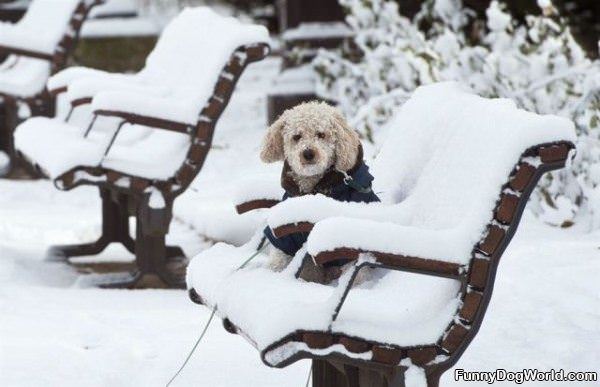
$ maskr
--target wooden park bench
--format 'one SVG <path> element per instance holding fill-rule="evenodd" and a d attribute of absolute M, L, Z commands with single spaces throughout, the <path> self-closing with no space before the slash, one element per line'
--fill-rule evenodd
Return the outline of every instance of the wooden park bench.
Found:
<path fill-rule="evenodd" d="M 515 233 L 530 194 L 543 174 L 563 167 L 572 154 L 575 135 L 572 123 L 561 117 L 538 115 L 520 110 L 510 100 L 489 100 L 470 94 L 451 82 L 418 88 L 388 127 L 389 135 L 372 165 L 375 192 L 382 198 L 382 203 L 343 203 L 318 194 L 287 199 L 268 210 L 268 224 L 277 236 L 310 231 L 307 242 L 284 272 L 273 272 L 267 267 L 268 257 L 262 253 L 240 270 L 240 265 L 256 250 L 261 238 L 260 232 L 247 245 L 237 248 L 220 243 L 194 257 L 188 268 L 187 281 L 191 300 L 215 309 L 228 330 L 242 335 L 259 350 L 263 363 L 273 367 L 284 367 L 303 358 L 313 359 L 313 386 L 404 386 L 404 379 L 437 387 L 441 375 L 456 363 L 478 331 L 489 303 L 500 258 Z M 332 284 L 318 284 L 297 279 L 303 265 L 310 258 L 320 265 L 336 260 L 354 262 L 354 267 Z M 357 270 L 372 270 L 368 282 L 352 287 Z M 256 193 L 249 196 L 255 209 L 261 196 Z M 272 205 L 273 195 L 267 195 L 263 204 Z"/>
<path fill-rule="evenodd" d="M 0 57 L 6 57 L 0 65 L 0 98 L 4 105 L 4 122 L 0 122 L 0 150 L 6 153 L 10 160 L 9 165 L 0 168 L 0 175 L 7 175 L 14 166 L 14 153 L 13 132 L 19 121 L 18 110 L 20 105 L 26 105 L 33 116 L 54 116 L 54 97 L 48 93 L 45 86 L 49 76 L 59 71 L 66 65 L 78 39 L 81 27 L 91 9 L 97 5 L 102 4 L 105 0 L 34 0 L 21 20 L 16 23 L 0 23 Z"/>
<path fill-rule="evenodd" d="M 200 7 L 185 10 L 170 23 L 163 32 L 144 69 L 135 75 L 111 74 L 83 68 L 67 69 L 51 79 L 49 84 L 54 93 L 65 92 L 73 107 L 65 121 L 40 117 L 30 119 L 19 126 L 15 133 L 16 146 L 20 154 L 53 180 L 58 189 L 68 190 L 84 185 L 98 186 L 102 200 L 102 236 L 95 243 L 69 246 L 55 246 L 49 251 L 50 258 L 59 259 L 98 254 L 113 242 L 119 242 L 136 255 L 137 272 L 102 286 L 132 287 L 145 277 L 157 277 L 169 286 L 183 286 L 183 279 L 169 270 L 169 264 L 185 256 L 180 248 L 166 246 L 165 239 L 172 217 L 173 200 L 184 192 L 201 169 L 210 147 L 216 123 L 227 105 L 242 72 L 249 63 L 263 59 L 269 52 L 267 30 L 261 26 L 243 24 L 233 18 L 219 16 L 208 8 Z M 71 124 L 73 110 L 84 106 L 92 112 L 86 125 Z M 129 235 L 129 216 L 135 216 L 137 225 L 135 241 Z"/>

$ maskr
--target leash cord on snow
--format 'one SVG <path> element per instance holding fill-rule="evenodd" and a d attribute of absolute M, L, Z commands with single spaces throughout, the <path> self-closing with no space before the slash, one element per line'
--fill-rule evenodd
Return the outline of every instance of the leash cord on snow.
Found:
<path fill-rule="evenodd" d="M 183 363 L 178 370 L 168 382 L 165 387 L 169 387 L 174 380 L 176 379 L 186 366 L 202 340 L 206 333 L 216 313 L 217 307 L 215 306 L 212 310 L 211 314 L 203 329 L 201 334 L 196 341 L 194 345 L 186 358 Z M 258 250 L 254 253 L 239 266 L 235 271 L 241 270 L 265 249 L 269 244 L 264 236 L 258 247 Z"/>
<path fill-rule="evenodd" d="M 185 367 L 191 358 L 191 357 L 197 348 L 200 342 L 205 335 L 216 312 L 216 307 L 213 309 L 208 321 L 207 321 L 201 334 L 195 343 L 190 352 L 181 366 L 175 374 L 169 381 L 166 385 L 166 387 L 169 387 L 171 384 L 182 371 Z"/>

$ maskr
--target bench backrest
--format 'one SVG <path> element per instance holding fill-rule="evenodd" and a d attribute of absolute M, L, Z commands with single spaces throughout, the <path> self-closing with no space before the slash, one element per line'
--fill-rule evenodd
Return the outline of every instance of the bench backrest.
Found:
<path fill-rule="evenodd" d="M 22 19 L 17 24 L 16 28 L 25 30 L 29 33 L 35 34 L 39 39 L 36 46 L 40 52 L 52 54 L 63 36 L 73 13 L 74 13 L 80 2 L 79 0 L 33 0 Z"/>
<path fill-rule="evenodd" d="M 268 43 L 268 32 L 263 26 L 244 24 L 232 17 L 221 17 L 208 7 L 198 7 L 183 10 L 164 30 L 155 48 L 147 59 L 145 68 L 141 71 L 140 76 L 156 83 L 166 86 L 171 92 L 171 96 L 197 101 L 200 109 L 212 93 L 212 87 L 217 81 L 224 64 L 228 61 L 231 53 L 241 46 L 261 42 Z"/>
<path fill-rule="evenodd" d="M 8 48 L 9 52 L 42 58 L 51 62 L 52 66 L 52 72 L 56 72 L 66 64 L 66 60 L 77 40 L 81 27 L 89 12 L 96 5 L 101 4 L 106 0 L 33 0 L 29 6 L 24 16 L 16 24 L 0 28 L 2 35 L 0 39 L 0 46 Z"/>
<path fill-rule="evenodd" d="M 398 203 L 394 208 L 396 221 L 401 224 L 436 230 L 453 229 L 458 243 L 462 244 L 464 252 L 467 256 L 489 222 L 500 191 L 521 155 L 530 147 L 555 141 L 572 141 L 574 135 L 573 124 L 566 119 L 554 116 L 541 116 L 517 109 L 512 101 L 504 99 L 486 99 L 464 91 L 456 83 L 440 83 L 418 88 L 388 127 L 389 133 L 387 140 L 373 164 L 375 190 L 389 203 Z"/>

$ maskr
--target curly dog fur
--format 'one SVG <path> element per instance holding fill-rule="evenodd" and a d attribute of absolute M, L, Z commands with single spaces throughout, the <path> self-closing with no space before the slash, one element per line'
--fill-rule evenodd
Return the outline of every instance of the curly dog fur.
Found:
<path fill-rule="evenodd" d="M 302 194 L 311 193 L 327 171 L 333 167 L 337 170 L 344 172 L 352 168 L 356 161 L 359 152 L 360 140 L 356 131 L 351 128 L 340 111 L 324 102 L 306 102 L 286 111 L 270 126 L 264 139 L 260 156 L 263 162 L 270 163 L 280 161 L 286 161 L 290 167 L 290 176 L 297 184 Z M 271 259 L 270 267 L 274 270 L 279 271 L 286 267 L 292 258 L 276 248 L 272 248 L 270 253 Z M 302 278 L 318 276 L 317 267 L 306 268 L 313 273 L 303 273 Z M 363 281 L 357 277 L 355 284 Z"/>

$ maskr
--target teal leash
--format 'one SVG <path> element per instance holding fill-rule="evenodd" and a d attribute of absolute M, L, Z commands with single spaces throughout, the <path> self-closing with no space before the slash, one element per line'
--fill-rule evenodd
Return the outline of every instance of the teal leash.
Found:
<path fill-rule="evenodd" d="M 189 353 L 183 363 L 178 370 L 168 382 L 165 387 L 169 387 L 172 383 L 179 375 L 187 365 L 196 349 L 197 349 L 201 341 L 204 337 L 216 313 L 217 309 L 215 305 L 212 310 L 211 314 L 203 329 L 201 334 L 196 341 L 194 345 Z M 269 244 L 265 237 L 263 237 L 258 247 L 258 250 L 254 253 L 239 266 L 235 271 L 238 271 L 244 268 L 266 248 Z"/>

